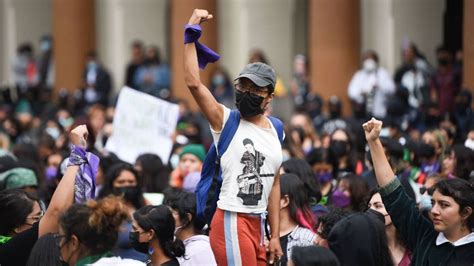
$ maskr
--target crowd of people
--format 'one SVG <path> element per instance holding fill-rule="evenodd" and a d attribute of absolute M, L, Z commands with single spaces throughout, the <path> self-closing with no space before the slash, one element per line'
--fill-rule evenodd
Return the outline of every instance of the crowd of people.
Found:
<path fill-rule="evenodd" d="M 192 112 L 185 101 L 174 100 L 170 93 L 170 69 L 161 59 L 158 48 L 136 41 L 131 44 L 132 59 L 125 72 L 124 84 L 145 93 L 180 104 L 180 113 L 170 157 L 165 159 L 150 153 L 140 155 L 133 164 L 126 163 L 104 147 L 112 133 L 115 107 L 111 77 L 94 52 L 87 54 L 87 64 L 83 74 L 84 86 L 73 95 L 60 91 L 57 103 L 51 101 L 54 63 L 51 37 L 45 36 L 40 40 L 41 56 L 36 60 L 30 45 L 21 45 L 15 64 L 15 94 L 2 96 L 0 111 L 0 227 L 0 265 L 401 265 L 472 265 L 474 261 L 474 122 L 470 90 L 461 88 L 462 56 L 440 47 L 436 52 L 439 66 L 433 67 L 412 42 L 402 48 L 403 63 L 393 75 L 380 66 L 378 53 L 370 50 L 362 55 L 361 69 L 356 72 L 348 85 L 348 95 L 351 100 L 352 116 L 342 116 L 342 100 L 335 96 L 326 102 L 311 88 L 306 57 L 295 55 L 293 79 L 286 88 L 261 51 L 256 50 L 234 81 L 223 67 L 216 67 L 209 84 L 202 84 L 199 73 L 203 58 L 212 58 L 214 52 L 199 43 L 200 24 L 213 19 L 206 10 L 195 10 L 185 29 L 184 67 L 186 84 L 199 108 L 199 112 Z M 272 116 L 273 99 L 287 96 L 295 103 L 290 118 L 284 122 Z M 206 158 L 213 148 L 217 160 L 210 163 Z M 207 176 L 210 164 L 218 169 Z"/>

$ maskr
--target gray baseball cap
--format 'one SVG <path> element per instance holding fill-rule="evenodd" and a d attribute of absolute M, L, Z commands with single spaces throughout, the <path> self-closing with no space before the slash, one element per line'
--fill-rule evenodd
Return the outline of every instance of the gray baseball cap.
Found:
<path fill-rule="evenodd" d="M 260 63 L 253 63 L 246 65 L 239 75 L 234 81 L 235 81 L 241 78 L 247 78 L 251 80 L 255 84 L 260 87 L 268 87 L 272 91 L 274 91 L 276 81 L 276 77 L 275 72 L 268 64 Z"/>

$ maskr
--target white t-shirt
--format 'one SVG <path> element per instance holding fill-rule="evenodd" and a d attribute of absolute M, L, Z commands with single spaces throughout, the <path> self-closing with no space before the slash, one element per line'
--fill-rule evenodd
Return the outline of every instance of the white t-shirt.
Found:
<path fill-rule="evenodd" d="M 221 158 L 222 179 L 223 180 L 219 197 L 217 204 L 218 208 L 229 211 L 245 213 L 263 213 L 267 208 L 269 195 L 273 184 L 275 173 L 278 173 L 280 167 L 282 162 L 282 151 L 277 132 L 270 120 L 268 119 L 271 128 L 263 128 L 258 126 L 243 119 L 241 119 L 237 130 L 225 153 Z M 231 110 L 224 106 L 224 115 L 223 128 L 229 117 Z M 216 132 L 211 128 L 216 148 L 221 132 Z"/>

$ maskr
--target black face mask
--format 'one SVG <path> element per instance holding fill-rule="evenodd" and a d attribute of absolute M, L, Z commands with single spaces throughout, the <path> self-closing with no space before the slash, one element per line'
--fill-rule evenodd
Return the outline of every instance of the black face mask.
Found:
<path fill-rule="evenodd" d="M 249 92 L 243 92 L 236 90 L 236 105 L 242 116 L 242 117 L 246 118 L 261 114 L 263 114 L 264 110 L 260 107 L 264 99 L 264 97 L 253 94 Z"/>
<path fill-rule="evenodd" d="M 329 148 L 331 153 L 333 154 L 334 158 L 338 158 L 342 157 L 346 155 L 348 151 L 347 152 L 348 145 L 347 141 L 333 140 L 332 142 L 331 140 L 330 146 Z"/>
<path fill-rule="evenodd" d="M 147 242 L 139 242 L 139 237 L 140 233 L 138 232 L 133 232 L 133 231 L 129 233 L 129 238 L 132 246 L 136 251 L 147 254 L 149 253 L 149 246 Z"/>
<path fill-rule="evenodd" d="M 114 188 L 114 195 L 121 196 L 123 196 L 126 201 L 128 201 L 132 202 L 138 199 L 140 191 L 139 190 L 137 186 L 127 186 L 129 187 L 124 187 Z"/>

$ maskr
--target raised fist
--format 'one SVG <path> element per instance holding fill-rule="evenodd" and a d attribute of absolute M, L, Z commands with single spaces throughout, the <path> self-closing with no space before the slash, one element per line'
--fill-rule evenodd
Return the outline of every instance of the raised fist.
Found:
<path fill-rule="evenodd" d="M 70 140 L 72 144 L 86 148 L 87 144 L 88 131 L 86 126 L 84 125 L 80 125 L 70 131 Z"/>
<path fill-rule="evenodd" d="M 372 119 L 362 125 L 362 126 L 364 130 L 366 139 L 369 143 L 369 141 L 374 141 L 378 139 L 382 128 L 382 122 L 373 118 Z"/>
<path fill-rule="evenodd" d="M 195 25 L 197 25 L 213 18 L 213 15 L 208 12 L 207 10 L 201 9 L 195 9 L 190 19 L 189 20 L 188 24 Z"/>

